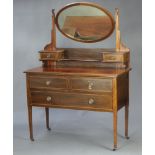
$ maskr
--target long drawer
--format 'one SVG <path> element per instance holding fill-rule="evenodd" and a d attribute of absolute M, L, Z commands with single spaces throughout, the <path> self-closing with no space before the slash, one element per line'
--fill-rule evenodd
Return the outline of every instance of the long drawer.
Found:
<path fill-rule="evenodd" d="M 105 109 L 112 109 L 112 98 L 111 93 L 106 93 L 102 95 L 87 94 L 77 93 L 69 93 L 48 91 L 49 92 L 43 91 L 32 91 L 31 94 L 31 100 L 33 105 L 46 105 L 50 106 L 55 105 L 67 106 L 84 107 L 102 108 Z"/>
<path fill-rule="evenodd" d="M 74 78 L 70 79 L 70 81 L 71 89 L 75 90 L 79 90 L 94 91 L 112 91 L 112 79 L 107 79 L 91 78 Z"/>
<path fill-rule="evenodd" d="M 45 77 L 47 76 L 43 77 L 37 77 L 33 76 L 35 77 L 30 77 L 30 88 L 45 88 L 49 89 L 52 88 L 50 89 L 55 88 L 59 88 L 66 89 L 67 87 L 67 81 L 66 79 L 61 77 L 62 78 L 56 77 Z"/>

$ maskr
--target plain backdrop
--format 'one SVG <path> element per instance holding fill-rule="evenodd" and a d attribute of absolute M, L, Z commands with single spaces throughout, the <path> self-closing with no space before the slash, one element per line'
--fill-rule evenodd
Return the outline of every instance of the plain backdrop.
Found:
<path fill-rule="evenodd" d="M 34 133 L 35 142 L 30 142 L 28 129 L 26 91 L 25 75 L 22 71 L 35 67 L 42 65 L 41 64 L 38 59 L 38 51 L 42 49 L 46 44 L 50 42 L 51 20 L 51 10 L 54 8 L 56 12 L 66 4 L 75 2 L 71 0 L 14 0 L 14 17 L 13 26 L 14 33 L 13 37 L 14 43 L 14 76 L 13 82 L 14 84 L 14 141 L 14 155 L 35 154 L 54 154 L 58 155 L 65 154 L 69 155 L 72 154 L 80 154 L 99 155 L 104 153 L 109 154 L 114 154 L 110 149 L 113 145 L 112 124 L 112 114 L 108 113 L 81 111 L 54 109 L 50 109 L 50 123 L 52 128 L 51 132 L 46 131 L 45 126 L 44 109 L 36 108 L 33 111 Z M 114 153 L 123 155 L 130 154 L 134 154 L 138 155 L 141 154 L 141 130 L 142 125 L 141 120 L 141 91 L 142 87 L 141 83 L 142 77 L 141 63 L 142 58 L 141 39 L 142 35 L 141 30 L 142 26 L 141 11 L 141 0 L 87 0 L 87 2 L 95 2 L 108 9 L 113 15 L 116 7 L 120 9 L 120 25 L 122 40 L 131 50 L 131 64 L 132 70 L 130 73 L 130 105 L 129 130 L 130 140 L 124 140 L 124 109 L 120 110 L 118 117 L 118 144 L 119 149 Z M 111 37 L 101 42 L 89 44 L 85 43 L 79 43 L 66 38 L 57 30 L 57 47 L 94 48 L 108 48 L 115 47 L 115 31 L 111 36 Z M 77 2 L 83 2 L 79 0 Z"/>

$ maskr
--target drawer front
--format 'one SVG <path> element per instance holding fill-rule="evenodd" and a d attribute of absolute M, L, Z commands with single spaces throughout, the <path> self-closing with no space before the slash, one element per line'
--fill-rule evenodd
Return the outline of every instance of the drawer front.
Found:
<path fill-rule="evenodd" d="M 106 62 L 123 62 L 124 60 L 124 56 L 123 55 L 115 54 L 103 54 L 103 61 Z"/>
<path fill-rule="evenodd" d="M 41 59 L 48 58 L 46 59 L 50 58 L 53 58 L 54 55 L 50 53 L 40 53 L 40 57 Z"/>
<path fill-rule="evenodd" d="M 79 90 L 94 91 L 112 91 L 112 80 L 110 79 L 105 79 L 89 78 L 82 78 L 78 79 L 74 78 L 76 79 L 70 79 L 71 87 L 71 89 L 75 90 Z"/>
<path fill-rule="evenodd" d="M 36 92 L 31 92 L 32 104 L 35 105 L 46 105 L 53 106 L 51 105 L 64 106 L 81 107 L 87 107 L 108 109 L 112 109 L 112 98 L 111 94 L 105 93 L 107 94 L 101 95 L 92 95 L 76 93 L 71 93 L 53 92 L 39 92 L 34 91 Z"/>
<path fill-rule="evenodd" d="M 62 52 L 41 52 L 40 55 L 40 60 L 58 60 L 63 58 L 64 56 L 63 50 Z"/>
<path fill-rule="evenodd" d="M 67 80 L 62 78 L 56 77 L 31 77 L 30 80 L 30 88 L 48 88 L 48 89 L 52 88 L 50 89 L 55 88 L 59 88 L 66 89 L 67 87 Z"/>

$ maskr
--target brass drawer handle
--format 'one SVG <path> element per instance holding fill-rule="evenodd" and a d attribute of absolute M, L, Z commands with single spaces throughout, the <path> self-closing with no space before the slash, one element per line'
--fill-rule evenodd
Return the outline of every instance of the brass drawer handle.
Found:
<path fill-rule="evenodd" d="M 46 85 L 49 86 L 51 83 L 51 81 L 46 81 Z"/>
<path fill-rule="evenodd" d="M 90 98 L 92 99 L 89 99 L 88 104 L 92 105 L 93 104 L 95 103 L 94 99 Z"/>
<path fill-rule="evenodd" d="M 50 58 L 51 56 L 51 54 L 47 54 L 47 56 L 45 57 Z"/>
<path fill-rule="evenodd" d="M 51 96 L 47 96 L 46 100 L 49 102 L 53 99 L 52 98 Z"/>
<path fill-rule="evenodd" d="M 94 84 L 93 83 L 88 81 L 89 85 L 88 83 L 88 89 L 91 90 Z"/>

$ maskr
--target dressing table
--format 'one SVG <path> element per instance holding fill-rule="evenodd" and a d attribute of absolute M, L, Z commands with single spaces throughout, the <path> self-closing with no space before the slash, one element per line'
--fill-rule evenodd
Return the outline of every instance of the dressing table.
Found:
<path fill-rule="evenodd" d="M 83 2 L 84 3 L 73 3 L 66 6 L 59 10 L 57 14 L 52 9 L 52 21 L 51 42 L 45 46 L 43 50 L 39 51 L 39 59 L 42 63 L 42 66 L 25 71 L 26 75 L 27 91 L 27 102 L 29 123 L 30 139 L 34 141 L 33 135 L 32 112 L 32 108 L 37 107 L 45 108 L 46 124 L 47 129 L 50 130 L 49 123 L 49 108 L 56 108 L 80 110 L 86 110 L 104 112 L 109 112 L 113 113 L 113 150 L 117 150 L 117 117 L 118 111 L 124 107 L 125 109 L 125 138 L 128 138 L 128 122 L 129 100 L 129 71 L 131 70 L 130 65 L 130 50 L 122 43 L 120 35 L 119 16 L 119 10 L 115 8 L 115 20 L 111 13 L 106 9 L 96 4 Z M 116 48 L 103 49 L 75 48 L 56 48 L 56 27 L 66 37 L 82 43 L 94 43 L 108 38 L 112 34 L 115 28 L 116 34 Z"/>

